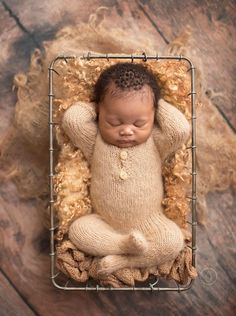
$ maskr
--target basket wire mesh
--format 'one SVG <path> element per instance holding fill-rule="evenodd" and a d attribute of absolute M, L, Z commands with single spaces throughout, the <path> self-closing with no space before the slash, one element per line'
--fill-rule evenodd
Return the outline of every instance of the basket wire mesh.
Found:
<path fill-rule="evenodd" d="M 53 77 L 55 75 L 60 75 L 54 68 L 58 61 L 63 60 L 67 63 L 71 59 L 79 58 L 88 60 L 95 59 L 121 59 L 134 61 L 135 60 L 141 60 L 145 61 L 152 60 L 175 60 L 187 63 L 189 67 L 188 70 L 191 76 L 191 90 L 188 95 L 191 97 L 191 123 L 192 127 L 191 144 L 192 145 L 186 148 L 191 151 L 192 164 L 191 169 L 192 187 L 191 189 L 192 193 L 190 197 L 188 197 L 191 201 L 191 219 L 186 222 L 191 226 L 192 238 L 191 245 L 187 245 L 192 251 L 192 266 L 196 268 L 196 231 L 197 227 L 196 214 L 196 203 L 197 199 L 196 192 L 196 116 L 195 100 L 196 98 L 195 83 L 195 68 L 191 60 L 181 55 L 179 56 L 172 56 L 146 55 L 145 52 L 140 55 L 96 54 L 89 53 L 78 56 L 58 56 L 52 61 L 48 69 L 49 79 L 49 163 L 49 199 L 50 221 L 50 253 L 51 265 L 50 278 L 54 286 L 59 289 L 66 290 L 87 290 L 103 291 L 107 290 L 118 291 L 122 290 L 127 291 L 139 290 L 143 291 L 144 290 L 152 292 L 155 291 L 176 291 L 180 292 L 188 290 L 192 287 L 194 281 L 192 278 L 186 286 L 180 286 L 174 279 L 175 286 L 172 287 L 160 286 L 162 278 L 156 277 L 153 283 L 147 282 L 147 286 L 120 287 L 118 288 L 100 286 L 99 284 L 91 284 L 89 279 L 85 285 L 68 278 L 56 269 L 55 231 L 57 227 L 55 224 L 54 203 L 55 194 L 53 185 L 54 171 L 54 151 L 56 150 L 54 146 L 54 128 L 57 123 L 53 121 L 53 100 L 55 96 L 54 94 Z M 61 284 L 58 283 L 60 280 Z"/>

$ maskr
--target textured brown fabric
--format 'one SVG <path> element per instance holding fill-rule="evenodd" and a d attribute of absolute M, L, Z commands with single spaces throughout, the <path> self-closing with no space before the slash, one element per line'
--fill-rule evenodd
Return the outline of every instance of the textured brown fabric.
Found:
<path fill-rule="evenodd" d="M 57 245 L 57 268 L 69 277 L 79 282 L 86 282 L 90 276 L 91 277 L 98 281 L 100 285 L 104 286 L 123 287 L 135 286 L 135 281 L 144 282 L 151 276 L 159 276 L 168 279 L 172 279 L 183 285 L 188 283 L 189 279 L 195 279 L 197 275 L 196 269 L 192 265 L 192 257 L 190 248 L 186 247 L 178 256 L 175 260 L 166 263 L 162 265 L 149 268 L 135 269 L 121 269 L 110 275 L 105 277 L 97 274 L 97 270 L 99 259 L 98 257 L 86 256 L 83 252 L 79 251 L 71 241 L 66 240 Z M 190 241 L 187 233 L 185 238 L 186 244 Z"/>

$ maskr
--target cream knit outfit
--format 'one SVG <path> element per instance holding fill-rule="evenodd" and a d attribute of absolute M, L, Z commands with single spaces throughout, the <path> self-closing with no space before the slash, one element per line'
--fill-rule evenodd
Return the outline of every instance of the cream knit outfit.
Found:
<path fill-rule="evenodd" d="M 62 123 L 63 128 L 75 146 L 81 149 L 91 166 L 92 176 L 91 180 L 90 193 L 94 214 L 85 215 L 74 221 L 69 229 L 69 238 L 79 249 L 91 255 L 105 257 L 100 260 L 100 274 L 108 274 L 122 268 L 138 268 L 156 266 L 175 259 L 184 247 L 184 238 L 181 230 L 178 225 L 165 216 L 161 204 L 163 197 L 163 184 L 161 170 L 161 162 L 171 153 L 177 150 L 188 138 L 190 131 L 190 126 L 184 115 L 176 108 L 160 98 L 156 115 L 159 126 L 154 125 L 151 135 L 144 143 L 129 148 L 120 148 L 105 142 L 101 136 L 97 126 L 95 108 L 95 103 L 78 102 L 65 111 Z"/>

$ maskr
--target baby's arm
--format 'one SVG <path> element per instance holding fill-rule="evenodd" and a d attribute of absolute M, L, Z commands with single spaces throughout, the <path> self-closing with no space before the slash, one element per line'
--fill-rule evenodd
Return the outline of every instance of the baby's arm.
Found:
<path fill-rule="evenodd" d="M 155 143 L 163 161 L 168 155 L 180 148 L 183 143 L 187 140 L 190 134 L 190 126 L 184 114 L 178 110 L 178 109 L 161 98 L 158 103 L 159 105 L 155 115 L 159 126 L 154 126 L 153 132 L 153 136 Z"/>
<path fill-rule="evenodd" d="M 73 144 L 77 147 L 82 150 L 86 158 L 90 162 L 92 155 L 97 133 L 96 113 L 95 108 L 95 104 L 91 102 L 77 102 L 68 108 L 65 112 L 62 121 L 62 126 L 65 132 L 69 137 Z"/>

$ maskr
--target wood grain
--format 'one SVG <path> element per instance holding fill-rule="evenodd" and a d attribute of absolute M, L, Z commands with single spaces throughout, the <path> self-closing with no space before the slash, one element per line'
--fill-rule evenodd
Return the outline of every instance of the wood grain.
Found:
<path fill-rule="evenodd" d="M 0 292 L 0 296 L 1 316 L 20 316 L 22 315 L 27 316 L 31 316 L 35 315 L 35 314 L 23 300 L 22 298 L 17 291 L 11 284 L 3 274 L 4 273 L 0 272 L 0 285 L 1 283 Z"/>
<path fill-rule="evenodd" d="M 13 19 L 10 18 L 8 14 L 0 3 L 0 25 L 4 27 L 0 27 L 0 42 L 1 46 L 0 55 L 0 115 L 1 119 L 0 128 L 0 135 L 3 133 L 9 124 L 13 114 L 16 97 L 14 92 L 12 92 L 12 88 L 13 74 L 19 71 L 19 61 L 16 60 L 14 51 L 14 62 L 11 58 L 14 44 L 22 35 L 22 33 L 17 26 Z M 25 62 L 26 67 L 27 62 Z"/>
<path fill-rule="evenodd" d="M 208 195 L 207 200 L 209 211 L 209 224 L 206 229 L 198 227 L 197 246 L 197 265 L 200 275 L 190 291 L 181 293 L 113 292 L 79 292 L 61 291 L 54 288 L 50 282 L 49 233 L 44 227 L 40 214 L 40 206 L 36 200 L 23 201 L 19 198 L 15 187 L 10 181 L 0 185 L 0 263 L 3 274 L 0 274 L 1 287 L 1 296 L 4 291 L 6 297 L 0 296 L 1 315 L 67 315 L 139 315 L 203 315 L 236 315 L 235 268 L 235 233 L 236 221 L 235 217 L 236 195 L 232 189 L 220 193 L 214 192 Z M 13 76 L 16 72 L 27 69 L 32 50 L 44 40 L 51 39 L 62 26 L 87 21 L 89 15 L 100 5 L 109 6 L 113 11 L 111 17 L 115 22 L 114 17 L 126 19 L 131 28 L 128 32 L 129 36 L 134 29 L 133 18 L 137 24 L 137 29 L 142 26 L 150 36 L 150 40 L 156 40 L 157 51 L 162 51 L 188 23 L 194 28 L 192 46 L 201 57 L 205 71 L 204 87 L 216 93 L 213 99 L 215 105 L 219 107 L 232 126 L 236 128 L 235 105 L 235 97 L 233 93 L 235 73 L 232 63 L 235 47 L 235 6 L 233 1 L 179 1 L 113 1 L 103 0 L 75 1 L 46 1 L 36 2 L 32 0 L 18 2 L 10 0 L 5 2 L 29 33 L 26 32 L 0 3 L 0 25 L 5 25 L 0 30 L 1 53 L 0 58 L 0 91 L 2 96 L 0 100 L 0 133 L 3 134 L 13 115 L 15 96 L 11 89 Z"/>
<path fill-rule="evenodd" d="M 234 91 L 234 84 L 236 77 L 235 63 L 236 41 L 236 30 L 235 28 L 236 14 L 235 2 L 233 0 L 215 1 L 210 1 L 204 0 L 200 1 L 194 0 L 186 1 L 176 0 L 161 1 L 149 0 L 136 1 L 141 4 L 145 11 L 149 14 L 150 18 L 158 24 L 165 35 L 165 37 L 170 43 L 188 24 L 193 31 L 191 42 L 189 46 L 190 50 L 194 50 L 195 60 L 201 62 L 204 73 L 204 82 L 202 83 L 206 94 L 209 94 L 215 105 L 224 116 L 235 132 L 236 130 L 236 97 Z"/>

